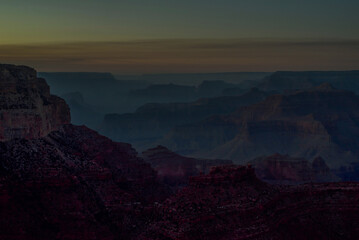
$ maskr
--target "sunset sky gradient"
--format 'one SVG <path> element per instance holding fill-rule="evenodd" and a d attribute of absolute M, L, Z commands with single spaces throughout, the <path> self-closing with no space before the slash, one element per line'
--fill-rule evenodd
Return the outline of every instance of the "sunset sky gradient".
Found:
<path fill-rule="evenodd" d="M 6 0 L 1 2 L 0 15 L 0 62 L 31 65 L 42 71 L 107 71 L 127 74 L 181 72 L 261 71 L 290 70 L 341 70 L 358 69 L 359 61 L 359 1 L 349 0 L 304 0 L 300 1 L 234 0 L 208 1 L 200 0 L 160 0 L 156 1 L 142 0 L 124 0 L 120 1 L 110 0 L 64 0 L 60 1 L 50 0 Z"/>

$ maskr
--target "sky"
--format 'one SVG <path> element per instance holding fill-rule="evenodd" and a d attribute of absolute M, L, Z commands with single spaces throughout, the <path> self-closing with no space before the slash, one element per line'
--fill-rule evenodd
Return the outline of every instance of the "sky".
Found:
<path fill-rule="evenodd" d="M 130 74 L 180 72 L 262 71 L 289 70 L 339 70 L 358 69 L 359 57 L 359 1 L 349 0 L 229 0 L 112 0 L 31 0 L 2 0 L 0 10 L 0 62 L 31 65 L 42 71 L 107 71 Z"/>

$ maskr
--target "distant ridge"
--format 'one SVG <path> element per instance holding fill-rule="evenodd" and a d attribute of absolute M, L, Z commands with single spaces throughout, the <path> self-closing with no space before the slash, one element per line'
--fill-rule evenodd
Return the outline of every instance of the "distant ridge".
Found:
<path fill-rule="evenodd" d="M 279 71 L 274 73 L 269 76 L 265 77 L 262 82 L 258 84 L 258 88 L 265 90 L 272 90 L 283 91 L 303 89 L 309 89 L 319 85 L 326 82 L 331 84 L 334 88 L 359 92 L 359 70 L 351 70 L 349 71 Z"/>
<path fill-rule="evenodd" d="M 331 169 L 356 171 L 359 157 L 359 152 L 357 147 L 359 143 L 359 97 L 351 91 L 337 90 L 326 83 L 308 90 L 295 91 L 289 94 L 281 94 L 269 96 L 266 100 L 240 109 L 233 114 L 212 116 L 203 121 L 182 126 L 178 126 L 164 138 L 162 144 L 179 153 L 186 154 L 193 157 L 214 158 L 220 158 L 229 159 L 241 164 L 261 155 L 270 155 L 275 153 L 288 154 L 292 157 L 311 159 L 321 155 Z"/>
<path fill-rule="evenodd" d="M 151 82 L 160 83 L 166 83 L 170 82 L 180 84 L 193 85 L 197 85 L 204 81 L 209 80 L 213 81 L 214 80 L 222 80 L 231 83 L 239 83 L 242 81 L 261 81 L 264 77 L 268 76 L 273 72 L 220 72 L 218 73 L 175 73 L 153 74 L 147 74 L 135 76 L 131 76 L 127 79 L 146 80 Z M 122 79 L 126 79 L 126 76 L 122 75 L 116 75 L 117 78 Z"/>

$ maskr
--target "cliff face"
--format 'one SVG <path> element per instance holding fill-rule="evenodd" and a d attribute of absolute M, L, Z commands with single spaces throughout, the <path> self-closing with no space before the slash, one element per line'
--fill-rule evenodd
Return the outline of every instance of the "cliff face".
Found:
<path fill-rule="evenodd" d="M 69 109 L 64 100 L 58 97 L 51 95 L 49 87 L 44 79 L 38 78 L 35 70 L 31 68 L 23 66 L 5 65 L 0 65 L 0 141 L 6 141 L 17 138 L 23 138 L 28 139 L 39 138 L 45 136 L 52 131 L 57 130 L 61 125 L 70 123 L 70 114 Z"/>
<path fill-rule="evenodd" d="M 32 68 L 9 65 L 0 65 L 0 112 L 1 116 L 0 145 L 0 239 L 130 239 L 141 230 L 145 222 L 151 218 L 151 210 L 147 206 L 166 198 L 171 191 L 158 182 L 156 173 L 149 164 L 137 157 L 137 152 L 128 144 L 114 142 L 85 127 L 80 127 L 69 124 L 70 118 L 68 107 L 62 99 L 51 95 L 45 80 L 36 78 L 36 72 Z"/>
<path fill-rule="evenodd" d="M 198 159 L 186 157 L 177 154 L 162 146 L 158 146 L 155 148 L 149 149 L 143 152 L 142 155 L 145 161 L 149 162 L 153 168 L 157 171 L 159 177 L 164 183 L 168 184 L 175 190 L 188 184 L 189 178 L 195 176 L 202 174 L 207 174 L 211 168 L 211 167 L 225 165 L 233 165 L 232 161 L 226 160 L 216 160 Z"/>
<path fill-rule="evenodd" d="M 162 217 L 147 227 L 139 239 L 231 239 L 235 240 L 242 239 L 352 239 L 357 239 L 359 235 L 358 201 L 359 185 L 355 183 L 342 183 L 312 184 L 288 187 L 289 186 L 274 186 L 266 184 L 257 179 L 252 168 L 244 167 L 217 167 L 212 170 L 210 174 L 192 178 L 190 185 L 174 196 L 165 201 L 158 209 Z"/>

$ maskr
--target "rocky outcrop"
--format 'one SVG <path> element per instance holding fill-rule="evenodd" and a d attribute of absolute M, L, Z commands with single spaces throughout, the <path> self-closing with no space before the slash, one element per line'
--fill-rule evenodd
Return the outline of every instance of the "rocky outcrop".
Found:
<path fill-rule="evenodd" d="M 255 169 L 256 174 L 258 178 L 264 181 L 277 184 L 296 184 L 308 182 L 329 182 L 338 181 L 341 179 L 333 174 L 329 168 L 326 164 L 323 158 L 317 157 L 311 162 L 303 158 L 294 158 L 287 155 L 275 154 L 270 156 L 257 158 L 249 162 Z"/>
<path fill-rule="evenodd" d="M 159 206 L 157 211 L 161 213 L 161 218 L 149 225 L 139 239 L 237 239 L 352 239 L 357 239 L 359 235 L 358 209 L 359 183 L 340 183 L 312 184 L 288 187 L 289 186 L 274 186 L 266 184 L 257 179 L 252 168 L 244 167 L 226 167 L 222 168 L 214 168 L 209 175 L 191 178 L 191 184 Z"/>
<path fill-rule="evenodd" d="M 6 141 L 18 138 L 23 138 L 28 139 L 39 138 L 45 136 L 51 132 L 57 130 L 61 125 L 70 123 L 70 114 L 69 109 L 64 100 L 58 97 L 51 95 L 49 87 L 44 79 L 38 78 L 35 70 L 31 68 L 23 66 L 5 65 L 0 65 L 0 141 Z"/>
<path fill-rule="evenodd" d="M 180 187 L 188 185 L 188 181 L 190 177 L 195 176 L 202 174 L 207 174 L 213 166 L 232 165 L 232 161 L 228 160 L 216 160 L 198 159 L 185 157 L 177 154 L 162 146 L 158 146 L 155 148 L 149 149 L 143 152 L 142 155 L 145 161 L 149 162 L 153 168 L 157 171 L 159 178 L 165 183 L 170 185 L 175 191 Z"/>
<path fill-rule="evenodd" d="M 1 116 L 0 143 L 0 239 L 131 239 L 138 234 L 152 217 L 151 206 L 157 201 L 162 201 L 171 193 L 170 189 L 159 182 L 156 173 L 149 164 L 137 156 L 137 152 L 128 144 L 114 142 L 87 128 L 70 125 L 70 116 L 68 107 L 62 99 L 51 95 L 45 80 L 36 77 L 36 71 L 27 67 L 8 65 L 0 65 L 0 112 Z"/>
<path fill-rule="evenodd" d="M 37 139 L 18 139 L 0 143 L 0 239 L 131 239 L 141 232 L 146 223 L 152 219 L 151 206 L 155 201 L 160 202 L 168 196 L 169 190 L 158 182 L 156 173 L 149 164 L 138 158 L 135 150 L 129 144 L 116 143 L 85 127 L 79 127 L 71 125 L 65 125 L 57 131 L 52 132 L 45 137 Z"/>

